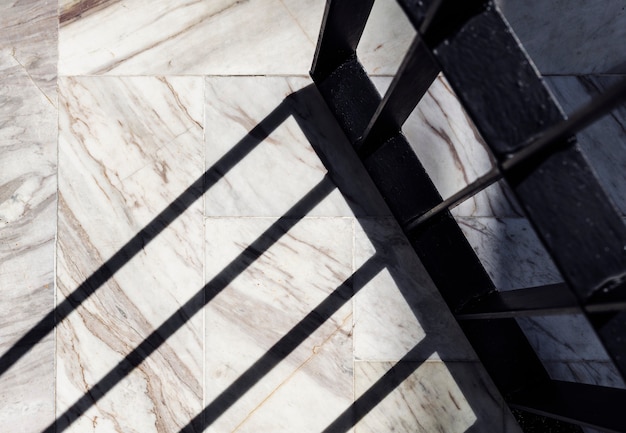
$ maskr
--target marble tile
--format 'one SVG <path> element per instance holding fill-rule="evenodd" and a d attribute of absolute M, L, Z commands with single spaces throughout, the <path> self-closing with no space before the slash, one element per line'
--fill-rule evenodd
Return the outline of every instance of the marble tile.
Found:
<path fill-rule="evenodd" d="M 626 165 L 626 108 L 622 105 L 600 120 L 584 130 L 577 135 L 580 144 L 601 183 L 622 214 L 626 216 L 626 170 L 623 169 Z M 572 113 L 590 101 L 592 97 L 605 90 L 623 77 L 615 76 L 580 76 L 576 77 L 547 77 L 546 81 L 567 113 Z"/>
<path fill-rule="evenodd" d="M 562 281 L 559 273 L 527 220 L 520 218 L 457 217 L 457 222 L 485 268 L 498 290 L 509 290 L 555 283 Z"/>
<path fill-rule="evenodd" d="M 579 361 L 591 361 L 606 362 L 610 359 L 588 321 L 581 315 L 566 315 L 562 316 L 548 316 L 517 319 L 526 336 L 540 358 L 543 362 L 560 361 L 569 363 Z"/>
<path fill-rule="evenodd" d="M 0 48 L 9 50 L 12 56 L 35 86 L 39 89 L 50 102 L 56 105 L 57 96 L 56 87 L 57 65 L 57 49 L 58 27 L 57 2 L 50 0 L 11 0 L 0 3 Z"/>
<path fill-rule="evenodd" d="M 198 2 L 158 0 L 111 1 L 61 0 L 60 4 L 59 69 L 61 75 L 103 74 L 122 75 L 170 75 L 177 74 L 214 75 L 308 75 L 311 66 L 323 16 L 325 2 L 320 0 L 305 2 L 294 0 L 264 0 L 248 1 L 222 0 L 210 2 Z M 389 74 L 396 70 L 414 32 L 394 0 L 379 0 L 375 4 L 367 29 L 359 46 L 359 54 L 364 64 L 375 74 Z"/>
<path fill-rule="evenodd" d="M 592 73 L 626 73 L 626 54 L 623 43 L 626 36 L 626 11 L 622 0 L 559 0 L 547 2 L 540 0 L 496 0 L 498 5 L 542 74 L 573 75 Z"/>
<path fill-rule="evenodd" d="M 401 432 L 423 432 L 444 431 L 449 432 L 482 431 L 498 432 L 503 430 L 505 423 L 505 417 L 511 417 L 510 413 L 503 410 L 503 402 L 480 364 L 476 363 L 445 363 L 438 361 L 430 361 L 422 363 L 402 362 L 396 364 L 389 362 L 355 362 L 355 396 L 358 398 L 364 395 L 378 404 L 355 426 L 355 433 L 390 431 Z M 379 392 L 374 395 L 365 394 L 372 386 L 389 391 L 382 384 L 398 385 L 390 392 Z M 385 375 L 392 367 L 393 371 Z M 512 425 L 509 419 L 507 424 Z"/>
<path fill-rule="evenodd" d="M 445 78 L 441 74 L 433 83 L 425 95 L 409 117 L 403 127 L 403 132 L 417 156 L 443 198 L 447 198 L 489 171 L 493 165 L 491 154 L 482 138 L 465 111 Z M 502 217 L 521 216 L 521 211 L 507 185 L 502 181 L 491 186 L 453 209 L 452 213 L 456 216 L 495 216 Z M 383 95 L 390 83 L 391 78 L 375 77 L 373 81 L 380 93 Z"/>
<path fill-rule="evenodd" d="M 586 361 L 584 362 L 546 362 L 545 366 L 552 378 L 558 380 L 577 382 L 617 388 L 626 388 L 626 385 L 612 362 L 592 361 Z"/>
<path fill-rule="evenodd" d="M 56 111 L 47 97 L 16 58 L 14 49 L 0 49 L 0 75 L 2 79 L 0 91 L 0 285 L 2 296 L 0 300 L 0 355 L 11 359 L 15 343 L 54 308 L 54 246 L 56 223 Z M 31 348 L 29 352 L 0 377 L 0 425 L 8 431 L 39 431 L 54 419 L 54 342 L 51 333 Z M 3 15 L 0 21 L 10 19 L 11 15 Z"/>
<path fill-rule="evenodd" d="M 57 298 L 60 303 L 115 253 L 122 249 L 124 265 L 107 281 L 93 282 L 101 285 L 92 296 L 75 307 L 69 317 L 57 326 L 57 417 L 77 421 L 65 431 L 107 430 L 153 432 L 176 431 L 202 408 L 203 317 L 190 307 L 179 312 L 185 323 L 158 334 L 165 342 L 161 344 L 153 338 L 155 349 L 142 356 L 142 363 L 127 374 L 117 366 L 119 362 L 202 288 L 203 248 L 202 204 L 198 197 L 188 208 L 180 207 L 176 219 L 140 250 L 132 252 L 125 244 L 201 175 L 203 170 L 202 79 L 198 77 L 126 77 L 76 77 L 60 79 L 59 148 L 59 217 L 57 263 Z M 96 385 L 110 392 L 97 402 L 89 398 L 81 410 L 66 410 Z M 111 370 L 116 381 L 101 382 Z"/>
<path fill-rule="evenodd" d="M 375 0 L 373 7 L 357 49 L 357 55 L 361 63 L 370 76 L 375 75 L 394 75 L 398 69 L 414 37 L 416 32 L 396 0 Z"/>
<path fill-rule="evenodd" d="M 206 82 L 206 168 L 219 167 L 220 158 L 238 152 L 239 147 L 250 148 L 248 153 L 241 153 L 236 165 L 206 194 L 206 216 L 281 216 L 326 175 L 331 169 L 333 180 L 340 184 L 344 192 L 335 190 L 308 214 L 312 216 L 351 216 L 355 214 L 388 215 L 389 211 L 373 188 L 367 175 L 315 89 L 307 86 L 311 81 L 303 78 L 256 77 L 207 77 Z M 259 125 L 268 134 L 266 138 L 258 136 L 258 131 L 249 133 Z"/>
<path fill-rule="evenodd" d="M 280 0 L 266 0 L 250 2 L 223 0 L 209 2 L 169 1 L 108 1 L 96 2 L 65 0 L 60 2 L 59 73 L 63 75 L 92 74 L 139 75 L 207 74 L 230 75 L 273 74 L 306 74 L 311 65 L 315 44 Z M 320 23 L 323 9 L 323 2 L 307 2 L 310 6 L 301 12 L 318 15 Z"/>
<path fill-rule="evenodd" d="M 363 288 L 356 294 L 354 302 L 355 316 L 354 340 L 356 360 L 385 361 L 399 360 L 415 345 L 425 339 L 428 341 L 423 350 L 415 353 L 411 361 L 421 361 L 429 358 L 434 351 L 445 360 L 476 360 L 476 356 L 430 278 L 396 222 L 390 219 L 370 219 L 360 218 L 356 225 L 355 252 L 355 264 L 358 268 L 373 256 L 384 269 L 368 282 L 356 277 L 355 286 Z"/>
<path fill-rule="evenodd" d="M 339 288 L 352 272 L 353 221 L 349 218 L 307 218 L 286 222 L 291 228 L 285 233 L 277 229 L 273 218 L 207 218 L 206 223 L 206 281 L 217 281 L 216 295 L 206 306 L 205 402 L 213 408 L 206 421 L 209 432 L 234 431 L 318 431 L 342 412 L 352 401 L 352 322 L 351 285 Z M 224 289 L 219 282 L 224 279 L 229 283 Z M 317 308 L 324 300 L 326 307 Z M 233 267 L 228 263 L 242 263 Z"/>

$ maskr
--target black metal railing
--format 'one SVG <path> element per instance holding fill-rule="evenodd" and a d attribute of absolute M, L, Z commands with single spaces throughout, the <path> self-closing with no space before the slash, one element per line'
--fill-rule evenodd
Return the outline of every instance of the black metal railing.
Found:
<path fill-rule="evenodd" d="M 397 0 L 418 33 L 385 95 L 381 98 L 355 54 L 374 0 L 328 0 L 311 73 L 313 80 L 371 176 L 487 370 L 526 431 L 580 431 L 580 426 L 590 426 L 608 431 L 626 432 L 626 390 L 551 379 L 516 321 L 515 317 L 560 314 L 582 314 L 587 318 L 622 377 L 626 377 L 626 227 L 581 152 L 574 135 L 626 99 L 626 80 L 619 83 L 566 119 L 500 12 L 491 1 L 459 0 Z M 565 283 L 499 292 L 448 210 L 500 179 L 505 179 L 563 277 Z M 495 158 L 495 168 L 444 201 L 401 132 L 402 125 L 440 72 L 446 77 Z"/>

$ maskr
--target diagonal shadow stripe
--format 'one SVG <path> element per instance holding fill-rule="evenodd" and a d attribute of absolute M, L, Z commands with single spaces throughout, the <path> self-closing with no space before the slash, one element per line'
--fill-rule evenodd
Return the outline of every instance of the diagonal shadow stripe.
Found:
<path fill-rule="evenodd" d="M 167 319 L 78 400 L 52 423 L 42 433 L 59 433 L 65 430 L 109 392 L 116 385 L 153 353 L 172 335 L 197 313 L 274 244 L 335 189 L 334 184 L 326 174 L 323 179 L 224 268 L 188 301 L 176 311 Z"/>
<path fill-rule="evenodd" d="M 330 424 L 322 433 L 340 433 L 348 431 L 353 427 L 412 374 L 413 374 L 422 363 L 414 361 L 418 355 L 423 354 L 425 346 L 429 345 L 428 337 L 425 337 L 411 349 L 392 367 L 366 391 L 349 407 Z"/>
<path fill-rule="evenodd" d="M 241 140 L 142 229 L 94 272 L 70 294 L 7 350 L 0 358 L 0 377 L 34 346 L 42 340 L 61 322 L 92 295 L 139 252 L 192 205 L 197 200 L 212 187 L 230 170 L 263 141 L 291 114 L 292 109 L 288 102 L 288 98 L 284 100 Z"/>
<path fill-rule="evenodd" d="M 240 399 L 247 392 L 310 336 L 384 268 L 384 264 L 376 254 L 371 257 L 349 277 L 279 340 L 260 358 L 199 413 L 179 432 L 188 433 L 203 431 L 208 427 Z M 357 286 L 354 281 L 360 282 Z"/>

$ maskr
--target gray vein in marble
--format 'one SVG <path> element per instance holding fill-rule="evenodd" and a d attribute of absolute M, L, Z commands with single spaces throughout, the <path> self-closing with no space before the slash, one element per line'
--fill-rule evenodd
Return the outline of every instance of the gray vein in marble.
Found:
<path fill-rule="evenodd" d="M 620 388 L 626 388 L 624 381 L 613 363 L 609 362 L 585 360 L 577 362 L 558 362 L 552 361 L 544 362 L 546 369 L 552 378 L 558 380 L 577 382 L 609 387 Z"/>
<path fill-rule="evenodd" d="M 443 198 L 447 198 L 489 171 L 494 166 L 491 154 L 475 126 L 461 105 L 452 89 L 443 76 L 439 76 L 404 124 L 403 131 L 412 148 Z M 453 209 L 454 216 L 480 216 L 519 217 L 521 213 L 512 193 L 504 182 L 498 182 Z M 377 88 L 384 90 L 389 80 L 374 79 Z"/>
<path fill-rule="evenodd" d="M 457 222 L 498 290 L 508 290 L 545 285 L 563 281 L 561 276 L 527 220 L 519 218 L 457 217 Z"/>
<path fill-rule="evenodd" d="M 54 251 L 56 194 L 56 113 L 45 94 L 15 56 L 15 47 L 0 50 L 0 74 L 3 78 L 0 88 L 0 189 L 0 286 L 2 290 L 2 301 L 0 305 L 0 354 L 4 354 L 26 333 L 54 307 Z M 0 425 L 11 431 L 39 431 L 52 421 L 54 414 L 54 346 L 50 334 L 35 345 L 0 378 Z M 16 18 L 11 10 L 0 17 L 0 24 Z M 5 36 L 10 29 L 1 29 L 0 36 Z M 23 31 L 22 22 L 17 24 Z M 27 27 L 32 23 L 23 23 Z"/>
<path fill-rule="evenodd" d="M 372 186 L 372 183 L 316 90 L 309 86 L 310 80 L 301 78 L 257 77 L 207 77 L 206 82 L 206 167 L 211 166 L 239 143 L 250 139 L 249 132 L 268 117 L 275 119 L 281 116 L 280 124 L 233 168 L 206 196 L 206 216 L 281 216 L 329 171 L 341 190 L 333 192 L 310 212 L 310 216 L 389 215 L 382 199 Z"/>

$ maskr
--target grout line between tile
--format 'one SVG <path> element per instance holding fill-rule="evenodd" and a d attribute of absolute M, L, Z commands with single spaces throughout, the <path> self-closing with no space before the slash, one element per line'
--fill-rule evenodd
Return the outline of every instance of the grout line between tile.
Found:
<path fill-rule="evenodd" d="M 206 388 L 207 384 L 206 359 L 207 348 L 206 323 L 206 308 L 202 308 L 202 385 L 201 410 L 203 414 L 201 421 L 202 425 L 205 426 L 204 411 L 202 408 L 206 408 Z M 206 259 L 207 255 L 206 228 L 206 220 L 205 216 L 206 206 L 206 192 L 202 196 L 201 210 L 202 220 L 202 286 L 206 281 Z M 206 78 L 202 76 L 202 103 L 203 111 L 202 124 L 203 128 L 202 133 L 202 163 L 203 173 L 206 173 L 207 168 L 206 165 L 206 130 L 207 126 L 206 121 Z M 203 305 L 206 306 L 206 292 L 203 295 Z M 203 174 L 203 186 L 202 190 L 205 191 L 205 177 Z"/>

